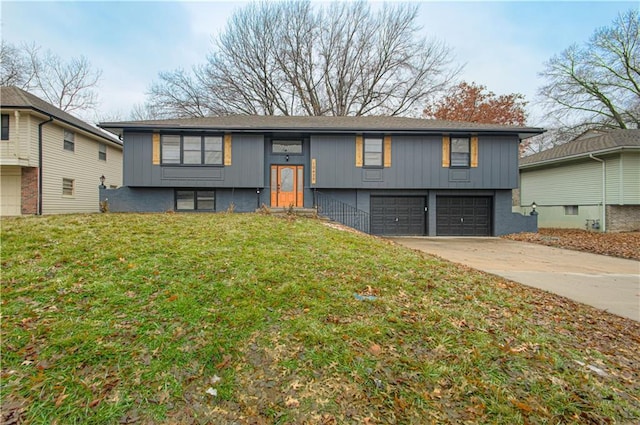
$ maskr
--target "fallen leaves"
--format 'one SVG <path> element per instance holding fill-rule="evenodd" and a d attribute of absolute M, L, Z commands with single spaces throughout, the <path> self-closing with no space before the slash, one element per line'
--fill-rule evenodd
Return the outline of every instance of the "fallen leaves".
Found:
<path fill-rule="evenodd" d="M 541 228 L 538 233 L 520 233 L 503 236 L 504 238 L 514 240 L 576 250 L 617 257 L 640 260 L 640 232 L 606 233 L 574 229 Z"/>

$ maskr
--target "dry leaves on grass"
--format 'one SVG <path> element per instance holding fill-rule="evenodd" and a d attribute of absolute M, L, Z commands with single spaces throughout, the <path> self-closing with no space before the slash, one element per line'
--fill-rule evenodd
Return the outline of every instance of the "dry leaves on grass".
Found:
<path fill-rule="evenodd" d="M 640 260 L 640 232 L 606 233 L 573 229 L 541 228 L 538 233 L 523 233 L 507 235 L 503 237 L 508 239 L 582 251 L 623 258 Z"/>

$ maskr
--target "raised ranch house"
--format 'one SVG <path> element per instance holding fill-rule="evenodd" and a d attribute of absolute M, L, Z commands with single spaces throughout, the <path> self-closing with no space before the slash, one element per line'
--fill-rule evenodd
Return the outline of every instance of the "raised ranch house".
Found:
<path fill-rule="evenodd" d="M 100 211 L 99 200 L 100 177 L 105 176 L 105 185 L 116 187 L 122 185 L 122 143 L 114 136 L 88 124 L 33 95 L 16 87 L 0 87 L 1 138 L 0 143 L 0 215 L 6 216 L 67 213 L 96 212 Z"/>
<path fill-rule="evenodd" d="M 117 190 L 103 190 L 101 196 L 112 211 L 226 211 L 232 204 L 235 211 L 254 211 L 263 205 L 272 208 L 318 208 L 319 213 L 369 233 L 387 235 L 496 235 L 537 229 L 535 217 L 511 213 L 511 190 L 518 185 L 518 153 L 520 140 L 542 133 L 543 129 L 392 117 L 295 117 L 273 116 L 227 116 L 221 117 L 106 123 L 99 125 L 123 138 L 124 144 L 124 187 Z"/>
<path fill-rule="evenodd" d="M 574 228 L 614 232 L 640 230 L 640 129 L 619 130 L 589 131 L 570 142 L 542 152 L 521 159 L 520 166 L 521 205 L 529 207 L 534 201 L 537 205 L 539 227 Z"/>

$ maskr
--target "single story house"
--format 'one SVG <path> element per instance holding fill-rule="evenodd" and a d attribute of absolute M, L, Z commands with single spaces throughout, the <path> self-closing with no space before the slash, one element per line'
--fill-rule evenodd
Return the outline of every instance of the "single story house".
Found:
<path fill-rule="evenodd" d="M 574 228 L 614 232 L 640 230 L 640 129 L 617 129 L 615 130 L 589 130 L 568 143 L 553 148 L 521 159 L 520 164 L 520 193 L 522 206 L 529 207 L 534 201 L 537 206 L 539 227 Z"/>
<path fill-rule="evenodd" d="M 87 123 L 19 88 L 2 86 L 0 90 L 1 137 L 0 142 L 0 215 L 5 216 L 92 212 L 99 212 L 99 190 L 101 176 L 105 176 L 104 184 L 115 188 L 122 184 L 123 145 L 121 141 L 113 135 Z"/>
<path fill-rule="evenodd" d="M 387 235 L 485 236 L 536 230 L 535 217 L 511 213 L 511 191 L 518 185 L 518 153 L 521 140 L 544 132 L 539 128 L 507 126 L 381 116 L 348 117 L 236 116 L 100 123 L 101 127 L 118 135 L 124 142 L 124 188 L 104 191 L 101 196 L 112 211 L 224 211 L 233 206 L 235 211 L 253 211 L 262 206 L 273 208 L 318 208 L 320 213 L 369 233 Z"/>

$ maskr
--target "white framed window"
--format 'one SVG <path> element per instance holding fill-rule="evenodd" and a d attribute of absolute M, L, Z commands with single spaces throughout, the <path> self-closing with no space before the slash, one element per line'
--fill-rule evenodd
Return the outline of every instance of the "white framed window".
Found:
<path fill-rule="evenodd" d="M 64 132 L 64 140 L 63 145 L 64 149 L 71 152 L 75 151 L 75 133 L 71 131 L 65 129 Z"/>
<path fill-rule="evenodd" d="M 106 161 L 107 159 L 107 148 L 106 144 L 101 144 L 103 143 L 99 144 L 98 158 L 99 160 Z"/>
<path fill-rule="evenodd" d="M 62 181 L 62 195 L 65 196 L 74 196 L 75 188 L 75 180 L 73 179 L 63 178 Z"/>
<path fill-rule="evenodd" d="M 364 137 L 364 157 L 363 167 L 383 167 L 383 139 L 379 137 Z"/>
<path fill-rule="evenodd" d="M 572 205 L 568 206 L 564 206 L 564 214 L 567 215 L 577 216 L 579 213 L 579 207 L 576 205 Z"/>

